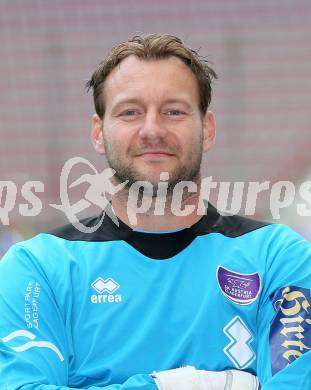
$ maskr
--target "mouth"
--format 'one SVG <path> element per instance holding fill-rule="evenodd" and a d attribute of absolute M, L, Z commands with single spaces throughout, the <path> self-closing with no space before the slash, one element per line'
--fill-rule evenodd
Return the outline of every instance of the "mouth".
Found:
<path fill-rule="evenodd" d="M 174 156 L 174 154 L 163 150 L 147 150 L 143 152 L 136 155 L 136 157 L 154 158 L 163 158 L 170 157 Z"/>

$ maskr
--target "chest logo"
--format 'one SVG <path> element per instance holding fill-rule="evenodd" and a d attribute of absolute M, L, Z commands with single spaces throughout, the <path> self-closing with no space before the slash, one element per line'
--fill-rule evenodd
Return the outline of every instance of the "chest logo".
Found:
<path fill-rule="evenodd" d="M 118 294 L 114 294 L 120 287 L 120 285 L 116 281 L 111 278 L 104 279 L 100 277 L 99 276 L 91 285 L 91 287 L 98 293 L 96 294 L 91 295 L 91 301 L 93 304 L 102 303 L 110 303 L 121 302 L 122 300 L 122 295 Z"/>
<path fill-rule="evenodd" d="M 217 270 L 217 280 L 219 287 L 224 295 L 230 300 L 237 304 L 242 305 L 248 305 L 254 302 L 257 298 L 260 292 L 261 288 L 261 279 L 259 273 L 246 274 L 244 273 L 238 273 L 221 266 L 219 266 Z"/>
<path fill-rule="evenodd" d="M 243 321 L 239 316 L 236 316 L 227 324 L 223 330 L 225 334 L 229 339 L 230 343 L 225 347 L 224 352 L 234 364 L 237 369 L 244 369 L 251 365 L 252 362 L 256 359 L 256 355 L 252 349 L 251 344 L 254 339 L 251 332 Z"/>
<path fill-rule="evenodd" d="M 98 278 L 93 282 L 91 286 L 99 293 L 101 294 L 105 292 L 112 293 L 113 293 L 121 286 L 111 278 L 109 278 L 105 280 L 104 279 L 100 277 L 101 278 Z"/>

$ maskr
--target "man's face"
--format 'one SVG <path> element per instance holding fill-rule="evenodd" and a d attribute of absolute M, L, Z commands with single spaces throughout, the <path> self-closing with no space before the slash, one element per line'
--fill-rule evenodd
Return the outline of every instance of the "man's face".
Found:
<path fill-rule="evenodd" d="M 154 185 L 158 183 L 161 172 L 168 172 L 170 187 L 183 180 L 192 180 L 197 181 L 203 152 L 210 147 L 214 137 L 214 122 L 213 115 L 210 111 L 203 118 L 199 108 L 199 93 L 196 79 L 192 72 L 180 59 L 173 57 L 166 59 L 146 61 L 130 56 L 124 60 L 110 74 L 106 80 L 104 89 L 105 111 L 103 122 L 95 115 L 93 119 L 93 129 L 92 134 L 93 142 L 99 152 L 105 153 L 109 164 L 116 172 L 116 176 L 120 182 L 129 180 L 129 185 L 138 180 L 145 180 L 150 182 Z M 103 136 L 103 146 L 98 146 Z"/>

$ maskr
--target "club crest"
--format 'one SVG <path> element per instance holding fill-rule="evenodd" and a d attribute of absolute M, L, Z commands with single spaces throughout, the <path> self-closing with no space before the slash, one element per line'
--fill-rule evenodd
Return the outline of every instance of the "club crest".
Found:
<path fill-rule="evenodd" d="M 240 273 L 232 271 L 224 267 L 219 266 L 217 270 L 217 281 L 220 288 L 223 294 L 230 300 L 237 304 L 242 305 L 248 305 L 254 302 L 257 298 L 260 292 L 261 288 L 261 280 L 260 276 L 258 272 L 250 274 Z"/>

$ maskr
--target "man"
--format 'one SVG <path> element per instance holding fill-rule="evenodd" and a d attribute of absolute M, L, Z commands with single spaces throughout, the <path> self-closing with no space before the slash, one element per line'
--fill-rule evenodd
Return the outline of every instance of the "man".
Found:
<path fill-rule="evenodd" d="M 164 34 L 155 34 L 144 37 L 137 36 L 116 46 L 94 73 L 88 85 L 93 91 L 96 112 L 92 120 L 92 140 L 96 150 L 106 156 L 111 168 L 115 170 L 114 185 L 126 184 L 123 189 L 112 196 L 112 211 L 118 219 L 118 227 L 107 215 L 98 230 L 91 234 L 82 233 L 70 225 L 12 247 L 0 264 L 0 373 L 1 389 L 14 390 L 123 389 L 160 390 L 173 389 L 238 390 L 257 389 L 259 380 L 263 390 L 287 389 L 311 389 L 311 317 L 310 313 L 311 263 L 311 248 L 309 243 L 285 226 L 264 224 L 236 216 L 222 217 L 210 204 L 202 217 L 202 201 L 198 189 L 201 183 L 200 170 L 202 154 L 212 146 L 215 135 L 215 118 L 208 109 L 211 93 L 211 81 L 217 75 L 198 54 L 185 46 L 178 38 Z M 138 214 L 135 224 L 129 214 L 147 199 L 149 210 Z M 97 225 L 100 216 L 83 221 L 89 227 Z"/>

